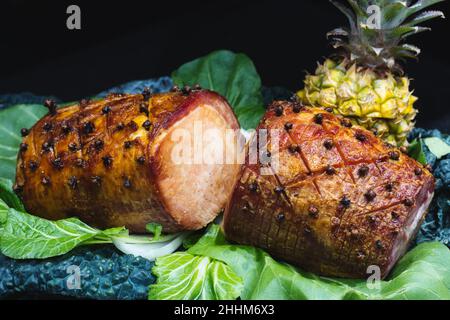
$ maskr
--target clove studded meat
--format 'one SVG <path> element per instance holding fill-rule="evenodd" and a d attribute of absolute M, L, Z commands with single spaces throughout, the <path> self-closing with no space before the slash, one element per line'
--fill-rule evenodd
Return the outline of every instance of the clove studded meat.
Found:
<path fill-rule="evenodd" d="M 278 101 L 272 104 L 260 124 L 258 132 L 265 128 L 268 133 L 267 143 L 260 143 L 258 162 L 252 164 L 248 159 L 237 185 L 230 205 L 225 214 L 224 228 L 227 238 L 236 242 L 260 247 L 279 258 L 321 275 L 354 278 L 367 277 L 368 266 L 379 266 L 383 278 L 387 275 L 395 263 L 404 253 L 410 241 L 415 235 L 431 200 L 434 188 L 434 177 L 424 167 L 395 148 L 382 142 L 371 132 L 359 127 L 353 127 L 349 121 L 318 108 L 304 108 L 297 102 Z"/>
<path fill-rule="evenodd" d="M 75 216 L 92 225 L 102 228 L 125 226 L 132 232 L 145 232 L 146 225 L 150 222 L 161 223 L 165 232 L 177 232 L 183 230 L 197 230 L 207 225 L 223 210 L 231 196 L 240 168 L 236 163 L 193 161 L 186 157 L 176 161 L 177 150 L 191 150 L 195 139 L 202 139 L 202 144 L 194 151 L 206 154 L 220 137 L 212 135 L 196 136 L 194 131 L 196 126 L 202 130 L 215 129 L 223 133 L 227 128 L 237 136 L 238 123 L 228 103 L 218 94 L 198 88 L 174 88 L 173 92 L 151 95 L 147 90 L 143 94 L 131 95 L 114 94 L 101 101 L 83 101 L 78 104 L 57 109 L 53 102 L 47 101 L 50 112 L 32 128 L 22 130 L 23 140 L 18 158 L 15 189 L 22 198 L 28 212 L 53 220 Z M 239 152 L 236 139 L 229 139 L 221 145 L 213 151 L 233 156 Z"/>

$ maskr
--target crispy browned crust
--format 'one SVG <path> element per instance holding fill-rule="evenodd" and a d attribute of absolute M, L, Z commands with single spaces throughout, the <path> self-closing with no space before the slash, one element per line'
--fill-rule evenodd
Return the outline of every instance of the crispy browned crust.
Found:
<path fill-rule="evenodd" d="M 272 150 L 270 138 L 268 148 L 271 153 L 272 174 L 262 176 L 260 170 L 263 164 L 246 165 L 224 219 L 224 230 L 228 239 L 244 244 L 259 246 L 275 256 L 322 275 L 355 278 L 367 277 L 367 266 L 374 265 L 380 266 L 383 277 L 387 275 L 395 262 L 403 253 L 417 229 L 407 231 L 415 219 L 420 222 L 423 218 L 419 206 L 427 201 L 434 189 L 434 177 L 424 167 L 398 150 L 383 143 L 370 132 L 358 127 L 349 128 L 342 125 L 342 118 L 317 108 L 301 108 L 295 103 L 278 101 L 272 104 L 260 124 L 259 129 L 280 129 L 280 151 Z M 279 171 L 275 170 L 273 163 L 277 156 L 280 162 Z"/>
<path fill-rule="evenodd" d="M 59 219 L 75 216 L 92 225 L 102 228 L 124 226 L 135 232 L 144 232 L 147 222 L 160 222 L 167 233 L 190 229 L 198 229 L 210 221 L 193 221 L 188 226 L 177 223 L 166 209 L 164 201 L 160 196 L 157 180 L 159 179 L 158 146 L 155 141 L 161 142 L 158 136 L 197 107 L 207 104 L 214 106 L 226 104 L 227 108 L 217 108 L 220 113 L 234 130 L 238 128 L 237 120 L 225 100 L 215 93 L 204 90 L 197 90 L 187 94 L 176 92 L 152 95 L 146 102 L 143 95 L 110 95 L 107 99 L 60 108 L 55 115 L 47 115 L 38 122 L 23 140 L 29 148 L 18 155 L 16 186 L 28 211 L 39 216 L 50 219 Z M 151 121 L 151 126 L 146 129 L 145 121 Z M 46 150 L 44 142 L 50 146 Z M 36 165 L 33 169 L 33 160 Z"/>

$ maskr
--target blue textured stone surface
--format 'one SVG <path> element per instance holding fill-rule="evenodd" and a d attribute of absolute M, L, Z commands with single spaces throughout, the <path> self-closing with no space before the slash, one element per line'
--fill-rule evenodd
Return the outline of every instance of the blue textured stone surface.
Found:
<path fill-rule="evenodd" d="M 58 296 L 94 299 L 146 299 L 148 294 L 148 286 L 156 281 L 151 272 L 154 263 L 142 258 L 120 254 L 111 246 L 90 246 L 77 249 L 65 255 L 45 260 L 12 260 L 0 254 L 0 298 L 5 298 L 11 296 L 19 297 L 36 296 L 40 294 Z M 79 276 L 80 282 L 72 282 Z"/>
<path fill-rule="evenodd" d="M 152 90 L 153 93 L 157 93 L 166 92 L 170 90 L 172 86 L 172 81 L 170 77 L 163 77 L 154 79 L 135 81 L 129 82 L 118 86 L 104 91 L 97 95 L 97 97 L 106 97 L 110 93 L 124 93 L 137 94 L 142 92 L 146 87 Z"/>
<path fill-rule="evenodd" d="M 20 104 L 43 104 L 46 98 L 47 99 L 52 99 L 56 101 L 57 103 L 61 102 L 56 97 L 50 96 L 37 96 L 33 94 L 28 92 L 23 92 L 25 93 L 13 94 L 8 94 L 0 95 L 0 110 L 7 107 L 11 105 Z"/>
<path fill-rule="evenodd" d="M 416 242 L 418 243 L 430 241 L 439 241 L 450 247 L 450 153 L 439 160 L 425 145 L 424 149 L 427 161 L 433 168 L 433 173 L 436 179 L 435 196 L 430 206 L 429 211 L 417 237 Z M 413 130 L 410 136 L 410 140 L 417 138 L 437 137 L 443 140 L 450 145 L 450 136 L 446 134 L 442 133 L 438 130 L 427 130 L 419 128 Z"/>

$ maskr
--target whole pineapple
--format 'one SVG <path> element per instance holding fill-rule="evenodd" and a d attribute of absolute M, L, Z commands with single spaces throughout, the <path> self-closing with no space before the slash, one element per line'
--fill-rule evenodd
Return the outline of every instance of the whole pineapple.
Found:
<path fill-rule="evenodd" d="M 334 58 L 327 59 L 323 64 L 319 64 L 315 74 L 305 76 L 304 88 L 298 92 L 299 99 L 306 104 L 331 109 L 336 113 L 350 118 L 352 122 L 371 130 L 385 141 L 398 146 L 407 145 L 407 136 L 414 126 L 414 121 L 417 111 L 413 106 L 417 99 L 409 88 L 410 81 L 402 71 L 396 60 L 417 57 L 420 52 L 420 48 L 404 43 L 406 37 L 431 29 L 417 25 L 423 22 L 438 17 L 445 18 L 441 11 L 420 11 L 443 0 L 420 0 L 416 1 L 406 0 L 347 0 L 350 8 L 339 2 L 331 1 L 336 7 L 346 15 L 350 23 L 349 28 L 337 28 L 326 35 L 332 38 L 332 45 L 340 51 Z"/>

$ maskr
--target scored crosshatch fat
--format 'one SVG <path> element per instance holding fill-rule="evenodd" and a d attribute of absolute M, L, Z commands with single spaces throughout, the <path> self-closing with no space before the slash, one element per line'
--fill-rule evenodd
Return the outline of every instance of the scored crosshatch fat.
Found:
<path fill-rule="evenodd" d="M 384 143 L 371 132 L 361 127 L 353 126 L 345 119 L 319 108 L 302 107 L 299 102 L 276 101 L 272 104 L 260 124 L 258 130 L 266 129 L 269 133 L 274 129 L 284 133 L 279 136 L 279 149 L 272 149 L 271 136 L 261 152 L 269 153 L 272 160 L 267 163 L 245 164 L 230 205 L 225 212 L 224 229 L 227 238 L 238 243 L 261 247 L 274 256 L 321 275 L 354 278 L 365 278 L 368 266 L 379 265 L 383 278 L 387 275 L 398 259 L 404 254 L 422 222 L 434 191 L 434 178 L 426 168 L 391 145 Z M 272 170 L 272 175 L 261 175 L 261 169 Z"/>
<path fill-rule="evenodd" d="M 230 197 L 241 166 L 238 161 L 220 161 L 180 162 L 174 161 L 173 150 L 194 143 L 197 147 L 196 152 L 212 157 L 223 154 L 230 158 L 239 158 L 239 125 L 233 112 L 225 99 L 213 92 L 196 87 L 175 88 L 169 93 L 152 95 L 149 89 L 138 95 L 112 94 L 106 100 L 92 101 L 84 100 L 77 104 L 59 109 L 51 99 L 44 103 L 50 112 L 30 129 L 24 128 L 21 132 L 23 139 L 18 158 L 15 190 L 21 196 L 28 212 L 49 219 L 55 220 L 75 216 L 93 226 L 105 228 L 126 226 L 131 232 L 145 232 L 145 225 L 151 222 L 162 224 L 164 232 L 201 229 L 213 220 L 225 207 Z M 206 135 L 196 137 L 193 129 L 198 125 Z M 188 139 L 176 139 L 176 132 L 183 132 L 189 135 Z M 227 133 L 227 136 L 207 135 L 214 130 L 219 133 Z M 199 145 L 197 139 L 204 143 Z"/>

